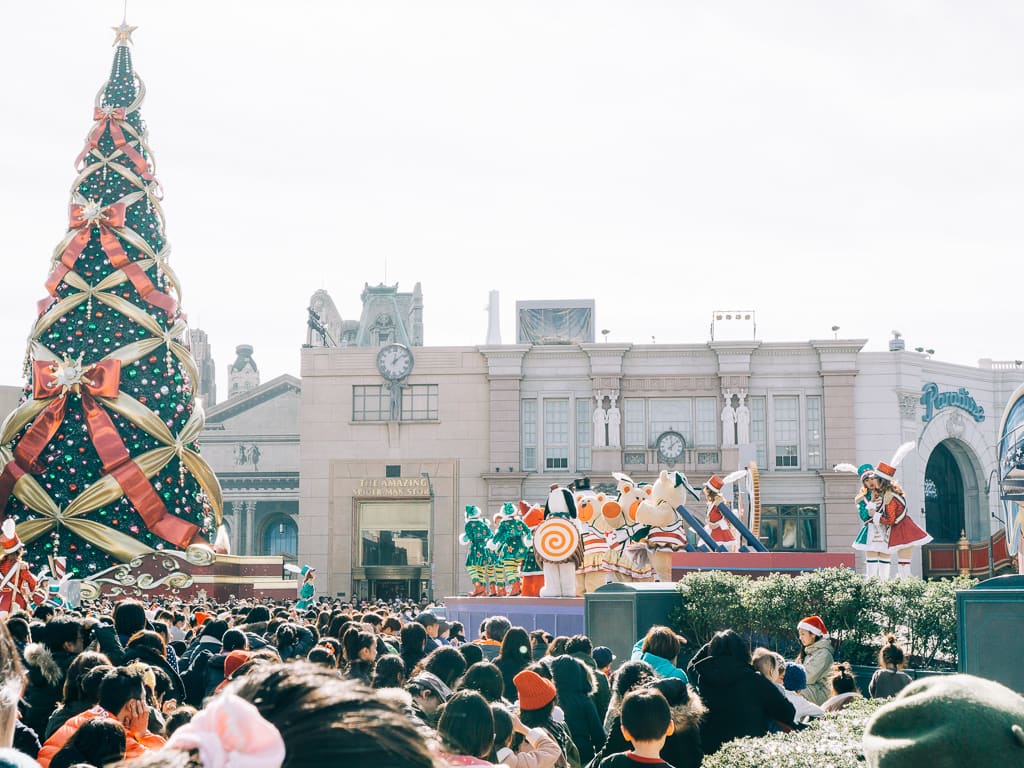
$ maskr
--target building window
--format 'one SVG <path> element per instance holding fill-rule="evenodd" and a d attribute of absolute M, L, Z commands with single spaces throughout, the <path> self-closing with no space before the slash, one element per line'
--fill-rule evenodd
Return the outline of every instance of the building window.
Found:
<path fill-rule="evenodd" d="M 625 448 L 647 448 L 646 431 L 645 404 L 643 399 L 624 399 L 624 408 Z"/>
<path fill-rule="evenodd" d="M 402 391 L 402 407 L 401 420 L 406 421 L 432 421 L 438 419 L 438 385 L 434 384 L 417 385 L 406 385 Z"/>
<path fill-rule="evenodd" d="M 581 471 L 589 471 L 591 467 L 593 437 L 592 433 L 593 421 L 589 399 L 578 398 L 576 402 L 576 470 Z"/>
<path fill-rule="evenodd" d="M 522 455 L 522 470 L 527 471 L 537 471 L 537 399 L 522 399 L 521 404 L 521 433 Z"/>
<path fill-rule="evenodd" d="M 646 452 L 642 451 L 633 452 L 631 451 L 626 451 L 623 456 L 623 464 L 630 466 L 646 466 Z"/>
<path fill-rule="evenodd" d="M 653 448 L 659 436 L 666 431 L 675 431 L 683 435 L 687 445 L 693 445 L 693 404 L 690 398 L 661 398 L 650 400 L 650 428 L 648 434 L 648 442 L 646 447 Z"/>
<path fill-rule="evenodd" d="M 569 445 L 569 399 L 545 399 L 543 409 L 544 461 L 544 471 L 568 470 Z"/>
<path fill-rule="evenodd" d="M 697 447 L 718 447 L 718 434 L 717 427 L 719 420 L 717 410 L 717 398 L 696 398 L 696 429 L 695 434 Z"/>
<path fill-rule="evenodd" d="M 376 421 L 388 421 L 390 414 L 390 394 L 383 386 L 379 385 L 364 386 L 357 385 L 353 387 L 353 421 L 359 422 Z"/>
<path fill-rule="evenodd" d="M 751 418 L 751 439 L 756 447 L 757 455 L 756 459 L 758 466 L 764 468 L 768 468 L 767 455 L 767 432 L 766 397 L 751 397 L 747 400 Z"/>
<path fill-rule="evenodd" d="M 823 455 L 822 396 L 807 396 L 805 400 L 807 424 L 807 468 L 812 469 L 820 469 L 824 466 Z"/>
<path fill-rule="evenodd" d="M 799 451 L 800 429 L 799 398 L 795 396 L 778 396 L 773 399 L 774 419 L 775 469 L 799 469 Z"/>
<path fill-rule="evenodd" d="M 820 531 L 820 505 L 762 505 L 760 536 L 763 543 L 770 551 L 821 551 Z"/>
<path fill-rule="evenodd" d="M 430 515 L 430 501 L 409 501 L 405 502 L 360 502 L 358 511 L 360 541 L 359 562 L 360 566 L 422 566 L 429 563 Z"/>
<path fill-rule="evenodd" d="M 353 410 L 352 421 L 357 422 L 365 422 L 388 421 L 390 417 L 390 389 L 382 385 L 354 385 L 353 390 Z M 406 385 L 402 390 L 402 401 L 400 421 L 436 421 L 438 417 L 438 385 L 434 384 Z"/>
<path fill-rule="evenodd" d="M 720 456 L 717 450 L 697 451 L 697 465 L 704 465 L 717 466 L 720 461 Z"/>

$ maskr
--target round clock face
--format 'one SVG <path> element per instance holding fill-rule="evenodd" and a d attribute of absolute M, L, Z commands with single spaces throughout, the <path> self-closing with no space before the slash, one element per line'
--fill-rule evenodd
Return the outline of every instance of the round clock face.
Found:
<path fill-rule="evenodd" d="M 656 444 L 659 455 L 666 460 L 674 460 L 679 458 L 682 454 L 685 447 L 685 442 L 683 437 L 679 433 L 672 431 L 668 431 L 661 434 L 658 439 Z"/>
<path fill-rule="evenodd" d="M 391 344 L 382 348 L 377 354 L 377 367 L 383 377 L 395 381 L 405 378 L 411 372 L 413 365 L 413 359 L 411 351 L 405 346 L 401 344 Z"/>

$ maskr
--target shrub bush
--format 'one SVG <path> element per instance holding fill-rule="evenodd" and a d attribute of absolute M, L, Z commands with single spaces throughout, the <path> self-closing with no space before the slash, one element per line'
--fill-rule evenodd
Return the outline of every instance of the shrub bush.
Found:
<path fill-rule="evenodd" d="M 888 700 L 874 700 L 862 699 L 853 702 L 841 711 L 818 719 L 804 730 L 790 733 L 779 733 L 760 738 L 746 738 L 727 743 L 715 754 L 705 757 L 702 764 L 703 768 L 863 768 L 862 741 L 864 727 L 873 712 Z"/>
<path fill-rule="evenodd" d="M 721 571 L 693 572 L 679 581 L 680 603 L 670 618 L 676 630 L 688 638 L 693 653 L 719 630 L 731 628 L 747 637 L 752 646 L 764 645 L 793 658 L 799 649 L 795 628 L 801 618 L 810 614 L 820 614 L 838 644 L 837 659 L 857 664 L 874 665 L 886 632 L 895 634 L 908 653 L 910 666 L 948 667 L 957 663 L 955 591 L 972 587 L 976 580 L 958 579 L 926 582 L 916 578 L 885 581 L 865 578 L 848 569 L 823 569 L 792 577 L 780 573 L 754 579 Z"/>

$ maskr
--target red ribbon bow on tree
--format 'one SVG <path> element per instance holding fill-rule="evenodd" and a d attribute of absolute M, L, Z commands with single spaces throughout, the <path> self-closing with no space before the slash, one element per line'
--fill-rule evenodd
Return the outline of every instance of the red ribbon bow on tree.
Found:
<path fill-rule="evenodd" d="M 92 226 L 98 226 L 101 246 L 113 268 L 123 270 L 139 293 L 142 299 L 163 310 L 170 319 L 176 311 L 178 305 L 172 297 L 158 290 L 142 269 L 128 258 L 114 230 L 125 227 L 127 205 L 119 201 L 103 208 L 98 201 L 88 201 L 83 204 L 71 202 L 69 213 L 69 228 L 77 231 L 68 243 L 61 257 L 61 263 L 56 266 L 46 281 L 45 286 L 51 296 L 56 296 L 56 290 L 64 276 L 72 269 L 91 238 Z M 40 315 L 47 310 L 51 303 L 44 299 L 39 305 Z"/>
<path fill-rule="evenodd" d="M 116 148 L 121 150 L 131 161 L 136 170 L 142 178 L 148 181 L 153 179 L 146 161 L 136 148 L 129 143 L 120 124 L 127 119 L 127 110 L 123 107 L 102 106 L 94 108 L 94 119 L 96 123 L 87 140 L 86 146 L 76 161 L 76 166 L 80 166 L 85 157 L 91 150 L 99 147 L 99 142 L 105 131 L 109 129 L 111 138 Z"/>
<path fill-rule="evenodd" d="M 38 401 L 53 399 L 35 419 L 14 450 L 14 458 L 5 468 L 0 479 L 0 496 L 4 505 L 14 483 L 24 472 L 41 473 L 45 468 L 38 460 L 46 446 L 58 432 L 65 418 L 69 391 L 80 395 L 90 439 L 103 464 L 103 472 L 113 476 L 144 522 L 148 530 L 179 548 L 184 548 L 195 540 L 199 532 L 198 526 L 170 514 L 145 475 L 131 456 L 110 417 L 96 398 L 115 398 L 119 395 L 121 362 L 115 359 L 107 359 L 90 366 L 65 358 L 62 362 L 37 361 L 33 363 L 33 398 Z"/>

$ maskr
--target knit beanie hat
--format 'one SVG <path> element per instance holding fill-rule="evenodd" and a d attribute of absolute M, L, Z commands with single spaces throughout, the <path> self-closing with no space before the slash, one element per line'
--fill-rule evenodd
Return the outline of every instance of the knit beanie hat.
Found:
<path fill-rule="evenodd" d="M 783 685 L 786 690 L 791 691 L 798 692 L 807 688 L 807 678 L 805 669 L 802 664 L 787 661 L 783 679 Z"/>
<path fill-rule="evenodd" d="M 949 768 L 981 764 L 1011 768 L 1024 768 L 1024 698 L 999 683 L 968 675 L 951 675 L 915 681 L 903 689 L 893 700 L 876 711 L 865 727 L 863 749 L 867 765 L 871 768 Z"/>
<path fill-rule="evenodd" d="M 553 682 L 530 670 L 525 670 L 518 673 L 513 679 L 518 695 L 521 710 L 536 710 L 542 708 L 556 698 L 556 689 Z"/>
<path fill-rule="evenodd" d="M 225 679 L 230 679 L 236 670 L 244 664 L 250 658 L 250 652 L 243 650 L 234 650 L 226 655 L 224 662 L 224 675 Z"/>
<path fill-rule="evenodd" d="M 798 630 L 804 630 L 820 637 L 825 637 L 829 635 L 825 624 L 821 618 L 816 615 L 812 615 L 801 620 L 798 625 Z"/>

